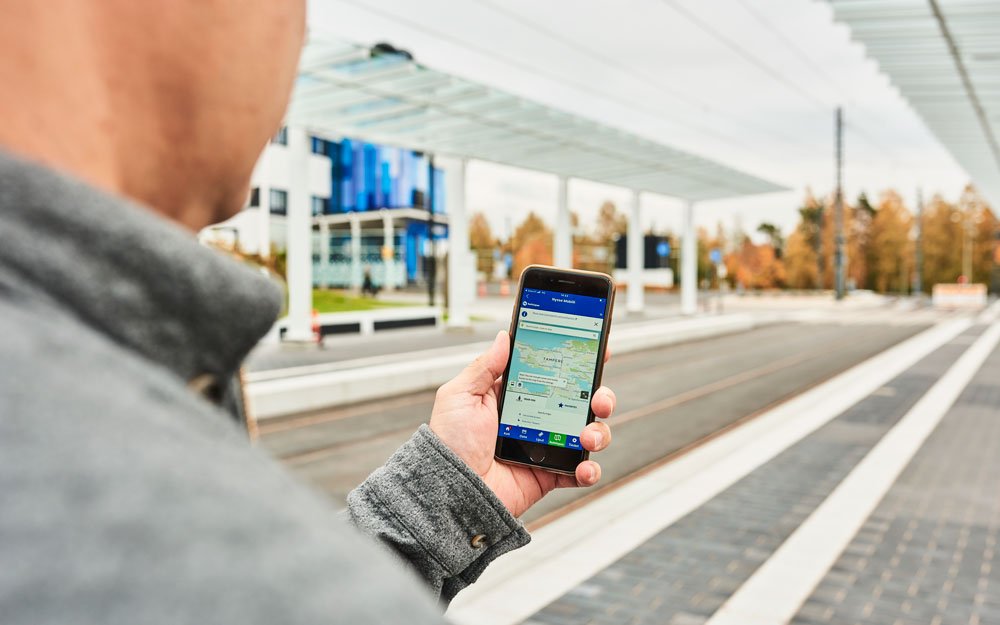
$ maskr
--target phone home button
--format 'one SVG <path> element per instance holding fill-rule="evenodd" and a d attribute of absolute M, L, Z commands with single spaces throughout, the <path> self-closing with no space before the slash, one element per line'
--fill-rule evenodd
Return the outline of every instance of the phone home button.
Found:
<path fill-rule="evenodd" d="M 536 448 L 530 450 L 528 454 L 529 459 L 534 463 L 541 463 L 545 459 L 546 451 L 544 448 Z"/>

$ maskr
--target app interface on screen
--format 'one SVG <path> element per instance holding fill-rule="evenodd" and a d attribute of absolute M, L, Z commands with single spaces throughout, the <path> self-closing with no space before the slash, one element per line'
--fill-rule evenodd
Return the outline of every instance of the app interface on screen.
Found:
<path fill-rule="evenodd" d="M 520 303 L 514 345 L 499 431 L 500 436 L 572 449 L 582 449 L 579 437 L 586 424 L 596 369 L 600 334 L 603 328 L 606 299 L 537 289 L 524 289 Z"/>

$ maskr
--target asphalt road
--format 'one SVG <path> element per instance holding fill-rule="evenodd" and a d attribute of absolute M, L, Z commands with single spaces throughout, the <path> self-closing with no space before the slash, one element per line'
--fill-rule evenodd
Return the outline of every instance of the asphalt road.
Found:
<path fill-rule="evenodd" d="M 756 413 L 813 386 L 916 333 L 926 325 L 844 324 L 785 324 L 769 326 L 743 333 L 614 357 L 606 368 L 605 383 L 614 389 L 619 399 L 617 414 L 610 421 L 614 440 L 611 448 L 593 457 L 603 465 L 602 485 L 591 489 L 566 489 L 551 494 L 523 517 L 530 523 L 559 510 L 646 467 L 653 465 Z M 285 461 L 294 471 L 340 502 L 430 415 L 434 392 L 425 392 L 262 423 L 262 446 Z"/>

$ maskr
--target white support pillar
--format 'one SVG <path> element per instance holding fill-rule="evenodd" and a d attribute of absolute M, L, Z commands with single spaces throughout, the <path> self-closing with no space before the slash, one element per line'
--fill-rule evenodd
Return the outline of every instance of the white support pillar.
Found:
<path fill-rule="evenodd" d="M 448 320 L 447 324 L 449 328 L 466 328 L 471 326 L 468 307 L 475 295 L 475 260 L 470 248 L 468 216 L 466 210 L 466 161 L 462 159 L 443 158 L 436 161 L 443 168 L 445 179 L 445 205 L 447 210 L 449 231 L 448 256 Z"/>
<path fill-rule="evenodd" d="M 396 270 L 395 255 L 395 242 L 393 216 L 389 210 L 382 209 L 383 221 L 383 247 L 382 254 L 384 269 L 385 281 L 382 287 L 386 292 L 392 291 L 396 286 L 394 282 Z"/>
<path fill-rule="evenodd" d="M 643 236 L 640 215 L 640 191 L 633 191 L 628 218 L 627 247 L 627 279 L 628 283 L 627 296 L 627 313 L 641 313 L 644 308 L 644 290 L 643 271 L 644 267 L 643 250 Z"/>
<path fill-rule="evenodd" d="M 312 301 L 312 252 L 311 203 L 308 180 L 308 161 L 310 150 L 308 133 L 303 127 L 288 127 L 288 159 L 289 169 L 287 197 L 287 277 L 289 298 L 288 313 L 288 328 L 284 339 L 292 341 L 312 341 L 311 321 Z"/>
<path fill-rule="evenodd" d="M 319 228 L 319 271 L 320 273 L 318 282 L 321 287 L 325 288 L 329 286 L 330 237 L 329 223 L 324 219 L 321 218 Z"/>
<path fill-rule="evenodd" d="M 681 313 L 687 315 L 694 315 L 697 311 L 697 238 L 694 223 L 694 202 L 686 201 L 684 209 L 681 252 Z"/>
<path fill-rule="evenodd" d="M 270 143 L 262 151 L 258 165 L 260 183 L 258 187 L 258 221 L 257 225 L 258 243 L 258 252 L 261 258 L 265 260 L 270 257 L 270 222 L 271 218 L 270 211 L 270 182 L 271 174 L 269 170 L 269 151 Z"/>
<path fill-rule="evenodd" d="M 363 269 L 361 265 L 361 230 L 360 217 L 356 211 L 349 214 L 351 238 L 350 248 L 351 254 L 351 265 L 350 269 L 351 283 L 351 288 L 356 292 L 360 292 L 363 281 Z"/>
<path fill-rule="evenodd" d="M 572 235 L 572 223 L 568 203 L 568 178 L 560 176 L 558 188 L 558 201 L 556 223 L 553 245 L 553 261 L 555 266 L 565 268 L 572 269 L 573 265 L 572 256 Z"/>

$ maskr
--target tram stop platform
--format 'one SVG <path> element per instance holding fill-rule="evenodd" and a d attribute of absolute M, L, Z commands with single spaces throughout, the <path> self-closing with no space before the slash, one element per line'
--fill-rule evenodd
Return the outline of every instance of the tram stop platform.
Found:
<path fill-rule="evenodd" d="M 808 625 L 833 624 L 923 625 L 1000 623 L 1000 312 L 996 306 L 977 316 L 948 319 L 665 464 L 648 469 L 533 531 L 533 543 L 496 561 L 477 583 L 462 593 L 450 607 L 448 618 L 459 624 L 497 625 L 644 624 L 677 625 Z"/>

